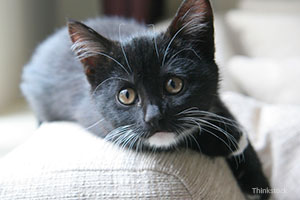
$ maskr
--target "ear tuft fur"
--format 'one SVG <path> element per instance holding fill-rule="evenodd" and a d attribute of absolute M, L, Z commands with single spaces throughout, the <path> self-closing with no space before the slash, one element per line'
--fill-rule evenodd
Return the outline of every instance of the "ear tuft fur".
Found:
<path fill-rule="evenodd" d="M 112 42 L 100 35 L 95 31 L 91 28 L 87 26 L 80 22 L 73 20 L 69 20 L 67 24 L 70 37 L 73 43 L 72 48 L 71 46 L 72 51 L 76 54 L 77 58 L 84 64 L 92 65 L 96 62 L 93 59 L 98 56 L 100 52 L 108 51 L 106 50 L 111 47 Z"/>
<path fill-rule="evenodd" d="M 213 14 L 211 6 L 208 0 L 185 0 L 181 5 L 177 12 L 177 13 L 168 29 L 168 31 L 171 35 L 175 35 L 178 31 L 180 31 L 191 36 L 199 36 L 199 32 L 203 32 L 203 29 L 207 29 L 208 27 L 213 25 Z"/>
<path fill-rule="evenodd" d="M 172 43 L 182 48 L 183 45 L 187 46 L 197 53 L 201 53 L 201 56 L 206 58 L 210 60 L 214 60 L 215 47 L 214 44 L 214 36 L 213 13 L 212 8 L 208 0 L 184 0 L 177 12 L 166 33 L 166 37 L 170 38 L 170 42 L 167 48 L 167 50 Z"/>

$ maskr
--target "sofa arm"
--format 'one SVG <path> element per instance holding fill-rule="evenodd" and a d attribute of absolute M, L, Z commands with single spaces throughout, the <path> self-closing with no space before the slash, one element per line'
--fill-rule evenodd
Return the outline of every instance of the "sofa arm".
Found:
<path fill-rule="evenodd" d="M 43 124 L 27 142 L 9 154 L 0 161 L 0 200 L 21 199 L 145 199 L 244 199 L 225 161 L 221 158 L 211 159 L 192 151 L 188 151 L 168 153 L 138 153 L 120 148 L 91 134 L 75 124 L 63 122 Z"/>

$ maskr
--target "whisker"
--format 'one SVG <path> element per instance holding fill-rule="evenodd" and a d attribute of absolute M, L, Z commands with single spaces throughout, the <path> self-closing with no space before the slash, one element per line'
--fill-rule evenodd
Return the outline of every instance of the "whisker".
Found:
<path fill-rule="evenodd" d="M 163 57 L 162 66 L 164 66 L 166 57 L 168 53 L 170 47 L 173 42 L 179 33 L 191 23 L 193 21 L 191 21 L 187 23 L 178 30 L 171 39 L 167 46 Z"/>
<path fill-rule="evenodd" d="M 88 130 L 92 128 L 101 123 L 104 119 L 101 119 L 91 125 L 85 128 L 85 130 Z"/>
<path fill-rule="evenodd" d="M 210 121 L 217 122 L 221 123 L 225 125 L 225 128 L 227 128 L 227 126 L 231 126 L 236 128 L 239 129 L 241 129 L 239 128 L 241 127 L 236 124 L 225 122 L 225 121 L 221 119 L 219 120 L 214 118 L 209 117 L 205 118 L 203 118 L 209 120 Z"/>
<path fill-rule="evenodd" d="M 127 132 L 123 130 L 121 131 L 117 131 L 109 134 L 104 138 L 105 140 L 115 142 L 116 141 L 115 138 L 118 137 L 119 137 L 123 134 L 125 133 L 123 132 Z"/>
<path fill-rule="evenodd" d="M 106 135 L 104 139 L 109 141 L 110 140 L 113 138 L 115 138 L 117 136 L 122 134 L 130 129 L 133 125 L 134 124 L 130 124 L 130 125 L 121 126 L 111 131 Z"/>
<path fill-rule="evenodd" d="M 175 58 L 173 59 L 168 61 L 167 64 L 169 66 L 173 66 L 174 65 L 174 63 L 178 62 L 183 63 L 188 63 L 189 62 L 194 63 L 194 61 L 190 59 L 186 58 Z M 181 73 L 183 76 L 187 74 L 185 72 L 181 72 Z M 176 63 L 175 66 L 176 65 L 177 65 Z"/>
<path fill-rule="evenodd" d="M 108 78 L 103 81 L 99 84 L 97 86 L 93 91 L 91 95 L 94 96 L 99 87 L 101 87 L 104 83 L 108 81 L 117 79 L 125 81 L 129 81 L 128 80 L 123 78 L 117 77 L 112 77 Z"/>
<path fill-rule="evenodd" d="M 135 135 L 130 132 L 132 131 L 129 131 L 125 133 L 125 138 L 123 142 L 122 141 L 121 149 L 124 150 L 127 146 L 130 141 L 131 141 L 134 136 Z"/>
<path fill-rule="evenodd" d="M 183 134 L 183 137 L 187 144 L 188 142 L 187 139 L 189 139 L 190 144 L 194 143 L 192 141 L 193 139 L 196 144 L 199 151 L 202 152 L 201 148 L 199 143 L 193 135 L 192 133 L 190 134 Z M 187 123 L 183 123 L 183 125 L 187 126 L 191 128 L 192 128 L 191 124 L 189 122 Z M 199 128 L 199 132 L 201 133 L 201 129 L 202 130 L 199 123 L 195 122 L 194 122 L 198 127 Z M 188 146 L 188 144 L 187 145 L 187 149 L 189 149 Z"/>
<path fill-rule="evenodd" d="M 194 35 L 196 33 L 198 34 L 200 30 L 201 30 L 208 25 L 206 24 L 208 23 L 204 23 L 202 19 L 203 19 L 204 14 L 203 13 L 196 15 L 194 15 L 192 20 L 191 20 L 181 27 L 174 35 L 170 41 L 165 51 L 163 59 L 162 66 L 164 66 L 165 62 L 166 56 L 168 53 L 168 51 L 172 43 L 180 32 L 188 26 L 190 25 L 192 27 L 188 28 L 187 27 L 186 33 L 192 35 Z M 184 16 L 185 17 L 186 15 L 189 11 L 187 11 Z M 198 31 L 195 31 L 196 30 Z"/>
<path fill-rule="evenodd" d="M 139 140 L 137 151 L 138 152 L 142 152 L 143 150 L 143 142 L 142 144 L 141 140 Z"/>
<path fill-rule="evenodd" d="M 200 110 L 196 107 L 192 107 L 188 108 L 176 114 L 176 115 L 180 115 L 184 114 L 189 111 L 191 110 L 195 110 L 199 111 Z"/>
<path fill-rule="evenodd" d="M 189 108 L 177 114 L 180 115 L 184 115 L 192 117 L 200 117 L 207 120 L 212 121 L 223 123 L 225 126 L 226 129 L 226 125 L 230 127 L 230 126 L 235 128 L 238 130 L 240 135 L 242 134 L 242 127 L 238 125 L 238 124 L 235 120 L 229 119 L 225 117 L 221 116 L 211 112 L 198 110 L 197 108 Z"/>
<path fill-rule="evenodd" d="M 127 138 L 128 134 L 128 131 L 125 131 L 121 136 L 117 138 L 117 142 L 115 143 L 118 147 L 119 145 L 122 150 L 122 145 L 121 145 L 124 141 L 125 143 L 125 140 L 129 139 Z"/>
<path fill-rule="evenodd" d="M 215 130 L 219 131 L 224 134 L 228 139 L 228 137 L 232 137 L 232 138 L 234 141 L 232 143 L 236 149 L 238 149 L 236 145 L 238 145 L 238 144 L 235 138 L 227 132 L 219 127 L 205 120 L 198 118 L 186 117 L 187 119 L 192 120 L 192 121 L 198 123 L 196 122 L 205 123 L 201 125 L 207 124 L 209 127 L 214 129 Z"/>
<path fill-rule="evenodd" d="M 190 136 L 189 138 L 189 134 L 186 134 L 186 131 L 190 131 L 190 127 L 191 128 L 193 127 L 189 124 L 185 124 L 187 123 L 182 124 L 182 125 L 171 122 L 172 125 L 176 128 L 175 132 L 180 136 L 177 140 L 176 143 L 180 142 L 179 141 L 183 140 L 183 141 L 185 145 L 185 149 L 188 150 L 189 148 L 189 144 L 193 143 L 192 142 Z M 201 153 L 201 149 L 199 149 L 200 151 Z"/>
<path fill-rule="evenodd" d="M 133 140 L 135 140 L 137 135 L 132 131 L 131 132 L 129 136 L 128 135 L 129 139 L 124 146 L 124 147 L 128 147 L 126 148 L 130 149 L 130 147 L 133 143 Z"/>
<path fill-rule="evenodd" d="M 195 123 L 199 125 L 201 122 L 202 126 L 204 126 L 208 127 L 221 132 L 221 133 L 225 135 L 228 140 L 229 144 L 230 142 L 236 150 L 239 149 L 239 145 L 235 138 L 230 134 L 226 131 L 215 125 L 205 120 L 197 118 L 189 117 L 184 117 L 186 118 L 181 118 L 184 119 L 186 121 L 188 120 Z M 229 146 L 223 139 L 218 136 L 219 138 L 217 139 L 222 139 L 222 141 L 229 149 L 232 153 L 234 152 L 232 148 L 230 147 Z M 242 158 L 244 161 L 244 156 L 243 152 L 240 156 L 239 154 L 239 161 L 241 164 Z M 214 134 L 215 138 L 216 136 L 215 134 L 210 131 L 206 129 L 203 129 L 206 131 L 211 134 Z"/>
<path fill-rule="evenodd" d="M 225 117 L 221 116 L 211 112 L 206 111 L 202 111 L 202 113 L 207 113 L 205 114 L 211 115 L 224 120 L 230 122 L 236 123 L 237 122 L 231 119 L 229 119 Z"/>
<path fill-rule="evenodd" d="M 203 128 L 203 130 L 205 130 L 207 132 L 211 134 L 218 139 L 224 143 L 231 152 L 233 152 L 232 148 L 221 138 L 212 132 L 208 130 Z M 238 163 L 236 157 L 234 157 L 237 167 L 238 165 Z"/>
<path fill-rule="evenodd" d="M 238 144 L 235 138 L 225 131 L 221 129 L 216 129 L 218 128 L 213 127 L 210 125 L 201 124 L 204 126 L 206 126 L 215 130 L 217 130 L 224 134 L 228 140 L 228 142 L 230 142 L 236 150 L 237 148 L 238 150 Z M 203 123 L 205 123 L 204 121 Z"/>
<path fill-rule="evenodd" d="M 132 140 L 131 144 L 129 145 L 129 149 L 133 149 L 134 145 L 135 145 L 139 138 L 139 136 L 137 135 L 135 135 Z"/>
<path fill-rule="evenodd" d="M 125 52 L 124 47 L 121 41 L 122 41 L 121 38 L 121 26 L 125 24 L 120 23 L 122 24 L 119 24 L 119 39 L 122 52 L 125 58 L 125 60 L 129 69 L 131 72 L 132 74 L 132 68 L 130 67 L 128 59 Z"/>
<path fill-rule="evenodd" d="M 171 60 L 176 57 L 176 56 L 184 51 L 192 51 L 196 57 L 198 57 L 199 60 L 202 60 L 200 56 L 198 55 L 194 49 L 190 48 L 185 48 L 175 53 L 169 60 Z"/>
<path fill-rule="evenodd" d="M 187 109 L 177 114 L 205 114 L 213 116 L 217 118 L 223 119 L 223 120 L 237 124 L 236 123 L 236 121 L 231 119 L 229 119 L 225 117 L 218 115 L 218 114 L 206 111 L 199 110 L 198 108 L 194 107 Z"/>
<path fill-rule="evenodd" d="M 130 74 L 126 68 L 118 61 L 114 58 L 104 53 L 100 52 L 89 51 L 89 54 L 85 56 L 84 55 L 84 54 L 81 55 L 77 58 L 80 60 L 93 56 L 97 55 L 101 55 L 110 59 L 113 61 L 119 66 L 129 75 L 130 75 Z"/>
<path fill-rule="evenodd" d="M 225 130 L 213 124 L 202 118 L 199 117 L 203 116 L 211 115 L 214 117 L 218 117 L 219 115 L 208 112 L 203 112 L 194 107 L 183 110 L 182 112 L 178 113 L 178 115 L 182 115 L 186 116 L 184 117 L 179 118 L 179 120 L 189 124 L 192 123 L 196 124 L 200 128 L 202 127 L 205 131 L 213 135 L 217 138 L 224 143 L 231 152 L 234 152 L 232 148 L 228 145 L 232 144 L 235 149 L 239 149 L 238 147 L 239 145 L 235 138 Z M 205 126 L 211 128 L 220 132 L 225 135 L 228 140 L 228 143 L 227 143 L 221 138 L 214 133 L 208 130 L 203 128 L 203 126 Z M 214 121 L 222 122 L 229 125 L 230 126 L 239 128 L 236 122 L 227 118 L 220 116 L 220 118 L 229 121 L 230 123 L 224 122 L 226 121 L 221 121 L 216 119 L 211 121 Z M 241 162 L 241 158 L 245 158 L 243 154 L 242 154 L 237 158 L 239 158 L 239 162 Z M 207 119 L 211 120 L 211 118 Z"/>
<path fill-rule="evenodd" d="M 191 133 L 190 135 L 188 136 L 194 140 L 196 144 L 198 149 L 199 149 L 200 152 L 202 152 L 200 145 L 196 139 Z"/>
<path fill-rule="evenodd" d="M 157 43 L 156 37 L 155 36 L 153 37 L 155 49 L 157 57 L 159 60 L 159 55 Z M 153 28 L 153 32 L 157 32 L 155 30 L 155 25 L 154 24 L 150 24 L 147 26 L 151 26 Z"/>

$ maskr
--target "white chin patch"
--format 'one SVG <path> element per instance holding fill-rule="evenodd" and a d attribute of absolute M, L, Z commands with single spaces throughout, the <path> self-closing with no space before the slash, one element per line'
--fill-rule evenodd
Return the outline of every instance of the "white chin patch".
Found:
<path fill-rule="evenodd" d="M 176 135 L 174 133 L 170 132 L 157 132 L 149 138 L 147 139 L 147 143 L 152 147 L 169 147 L 176 143 Z"/>

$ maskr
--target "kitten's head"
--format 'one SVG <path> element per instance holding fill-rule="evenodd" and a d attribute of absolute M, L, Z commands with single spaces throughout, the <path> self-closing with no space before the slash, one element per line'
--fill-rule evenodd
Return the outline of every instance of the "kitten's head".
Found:
<path fill-rule="evenodd" d="M 157 34 L 153 33 L 135 37 L 125 41 L 112 41 L 100 35 L 90 28 L 78 22 L 70 21 L 68 25 L 71 38 L 73 42 L 73 50 L 84 66 L 85 72 L 92 89 L 91 94 L 101 114 L 104 118 L 104 123 L 109 123 L 113 128 L 108 131 L 106 138 L 131 147 L 141 144 L 145 146 L 162 149 L 174 147 L 179 144 L 187 137 L 198 129 L 198 123 L 188 119 L 186 113 L 193 113 L 193 109 L 204 111 L 208 111 L 217 95 L 218 81 L 218 69 L 214 60 L 214 39 L 213 18 L 211 6 L 207 0 L 186 0 L 182 4 L 166 32 Z"/>

